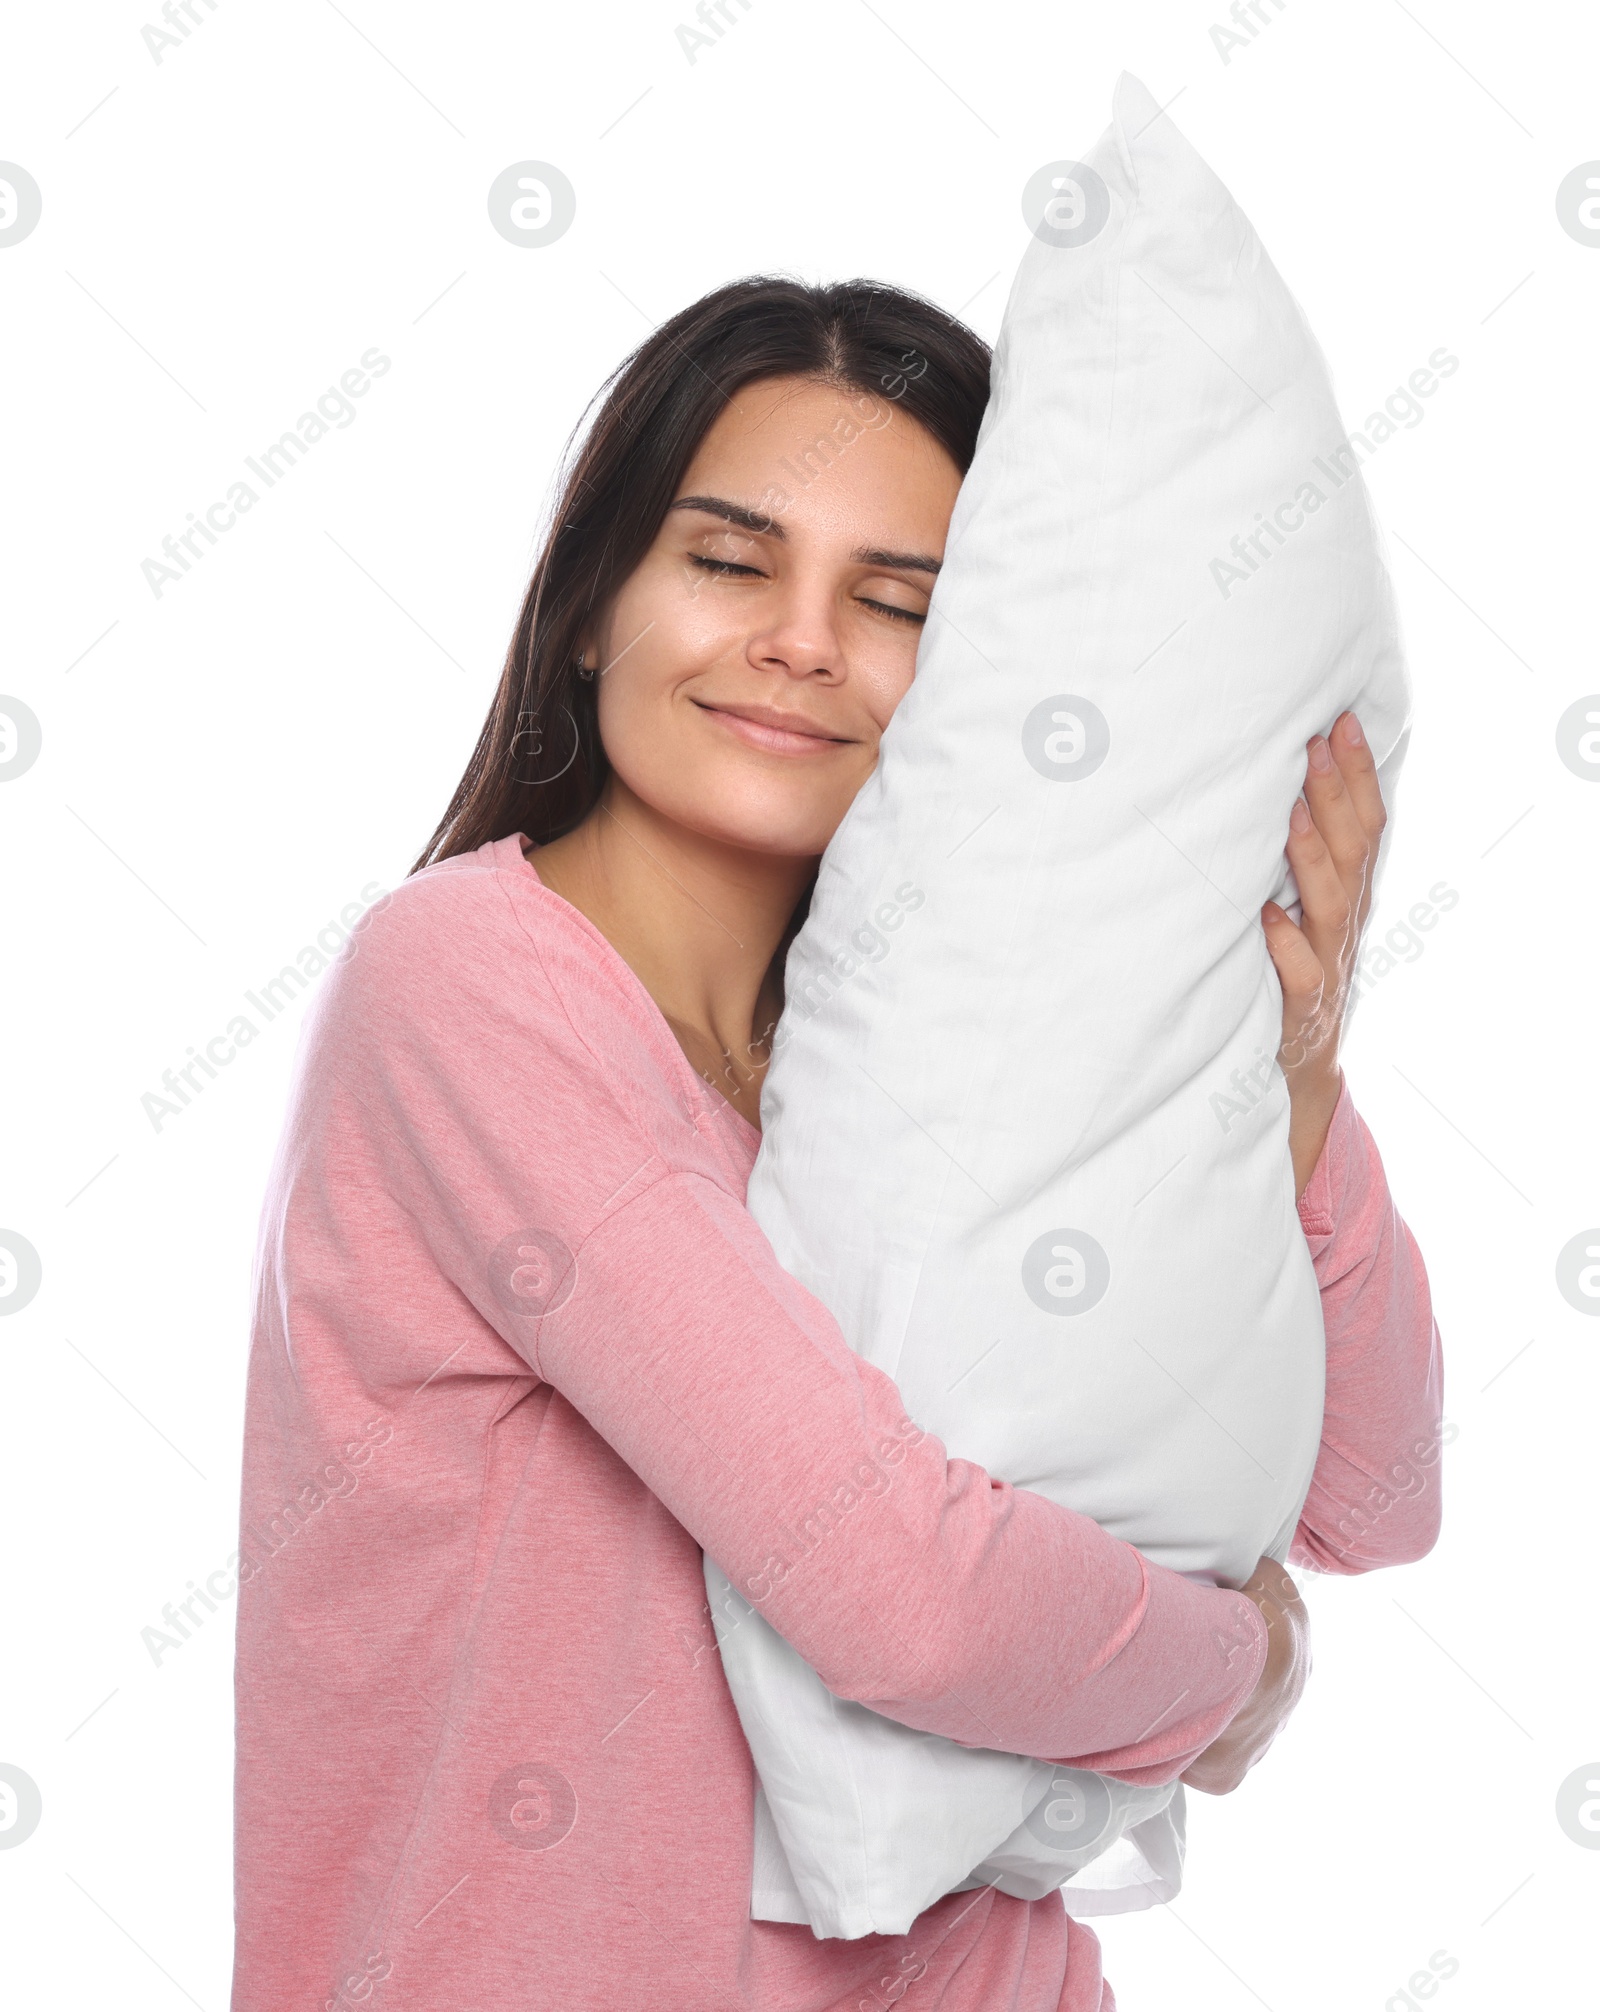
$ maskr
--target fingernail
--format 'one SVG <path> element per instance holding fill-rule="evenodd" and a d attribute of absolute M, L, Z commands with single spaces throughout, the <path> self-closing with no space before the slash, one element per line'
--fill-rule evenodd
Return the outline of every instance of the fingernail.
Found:
<path fill-rule="evenodd" d="M 1352 712 L 1347 717 L 1344 723 L 1344 735 L 1348 742 L 1354 746 L 1362 745 L 1364 738 L 1357 716 Z"/>
<path fill-rule="evenodd" d="M 1309 762 L 1312 769 L 1319 772 L 1327 772 L 1332 766 L 1331 756 L 1327 740 L 1319 735 L 1309 743 Z"/>
<path fill-rule="evenodd" d="M 1302 834 L 1311 829 L 1312 821 L 1305 803 L 1298 798 L 1291 813 L 1290 823 L 1293 830 Z"/>

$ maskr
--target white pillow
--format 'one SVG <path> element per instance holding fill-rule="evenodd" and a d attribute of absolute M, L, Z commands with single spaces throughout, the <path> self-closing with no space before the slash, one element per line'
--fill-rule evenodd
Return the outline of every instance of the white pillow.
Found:
<path fill-rule="evenodd" d="M 1392 601 L 1371 513 L 1316 342 L 1244 216 L 1139 82 L 1121 78 L 1110 130 L 1083 164 L 1057 163 L 1029 185 L 1039 216 L 1008 306 L 977 456 L 961 490 L 914 684 L 885 735 L 880 763 L 825 853 L 808 922 L 793 947 L 749 1203 L 786 1267 L 830 1307 L 855 1349 L 896 1378 L 910 1415 L 957 1455 L 1089 1515 L 1163 1565 L 1235 1586 L 1291 1540 L 1319 1446 L 1324 1367 L 1319 1292 L 1295 1205 L 1279 1047 L 1281 998 L 1258 916 L 1263 900 L 1295 896 L 1283 849 L 1311 735 L 1356 706 L 1391 796 L 1410 711 Z M 1063 1884 L 1074 1913 L 1148 1905 L 1175 1892 L 1182 1861 L 1182 1794 L 953 1745 L 836 1698 L 706 1561 L 726 1672 L 762 1780 L 754 1912 L 835 1936 L 900 1933 L 943 1892 L 989 1880 L 1029 1898 Z"/>

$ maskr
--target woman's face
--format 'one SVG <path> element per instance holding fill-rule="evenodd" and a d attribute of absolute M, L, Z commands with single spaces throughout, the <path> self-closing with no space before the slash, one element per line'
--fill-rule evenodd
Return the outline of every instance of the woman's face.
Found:
<path fill-rule="evenodd" d="M 799 378 L 773 378 L 744 386 L 707 433 L 651 548 L 618 593 L 603 624 L 587 640 L 586 662 L 599 667 L 599 725 L 606 752 L 620 782 L 662 818 L 742 849 L 791 856 L 820 855 L 876 760 L 881 733 L 912 679 L 916 651 L 960 479 L 955 463 L 927 432 L 892 401 Z"/>

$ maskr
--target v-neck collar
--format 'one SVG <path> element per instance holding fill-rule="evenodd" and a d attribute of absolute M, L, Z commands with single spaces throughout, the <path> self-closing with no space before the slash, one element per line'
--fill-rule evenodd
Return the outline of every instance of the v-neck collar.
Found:
<path fill-rule="evenodd" d="M 729 1115 L 753 1151 L 760 1146 L 761 1132 L 717 1087 L 694 1069 L 652 995 L 628 962 L 590 918 L 545 883 L 524 848 L 525 834 L 515 833 L 493 843 L 501 864 L 523 868 L 548 897 L 561 905 L 596 943 L 614 968 L 621 982 L 633 992 L 647 1018 L 651 1019 L 669 1047 L 682 1074 L 693 1084 L 703 1107 L 707 1091 L 715 1101 L 710 1108 L 713 1113 Z"/>

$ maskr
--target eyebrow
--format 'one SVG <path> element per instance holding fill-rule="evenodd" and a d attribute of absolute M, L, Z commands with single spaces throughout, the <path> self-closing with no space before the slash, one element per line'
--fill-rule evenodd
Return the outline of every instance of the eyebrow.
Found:
<path fill-rule="evenodd" d="M 777 518 L 727 499 L 711 495 L 695 495 L 675 499 L 669 510 L 697 511 L 714 516 L 757 535 L 767 535 L 783 541 L 787 538 L 786 530 Z M 857 548 L 851 555 L 852 562 L 898 570 L 910 570 L 937 576 L 941 569 L 941 561 L 927 554 L 898 553 L 881 548 Z"/>

